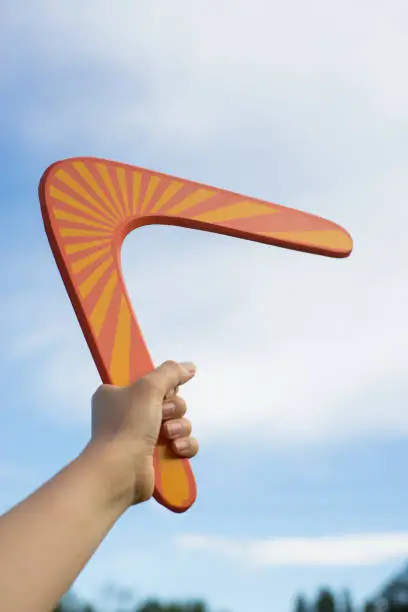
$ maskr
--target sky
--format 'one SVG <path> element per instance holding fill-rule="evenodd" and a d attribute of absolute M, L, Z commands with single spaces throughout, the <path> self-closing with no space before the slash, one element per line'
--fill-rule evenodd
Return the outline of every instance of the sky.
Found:
<path fill-rule="evenodd" d="M 350 588 L 357 603 L 373 595 L 389 576 L 405 564 L 408 553 L 406 464 L 408 457 L 406 278 L 408 90 L 406 75 L 408 4 L 403 0 L 343 0 L 342 4 L 320 0 L 209 0 L 205 3 L 184 0 L 35 2 L 0 2 L 0 215 L 1 356 L 0 510 L 7 510 L 81 452 L 90 436 L 90 397 L 100 382 L 51 254 L 42 223 L 36 187 L 43 172 L 54 161 L 74 156 L 104 157 L 212 185 L 323 216 L 345 227 L 354 239 L 354 251 L 349 259 L 336 260 L 186 229 L 156 226 L 138 229 L 123 243 L 123 270 L 132 302 L 155 364 L 168 359 L 195 361 L 198 376 L 182 389 L 201 450 L 193 465 L 198 487 L 198 500 L 187 513 L 175 516 L 153 501 L 131 509 L 117 524 L 73 586 L 79 595 L 97 602 L 108 612 L 112 591 L 132 592 L 136 601 L 155 594 L 164 599 L 206 598 L 215 612 L 290 612 L 292 597 L 301 590 L 311 598 L 319 587 Z"/>

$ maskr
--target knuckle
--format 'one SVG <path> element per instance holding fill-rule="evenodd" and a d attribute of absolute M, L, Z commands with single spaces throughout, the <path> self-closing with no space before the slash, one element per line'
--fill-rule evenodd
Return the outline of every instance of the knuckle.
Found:
<path fill-rule="evenodd" d="M 152 378 L 151 373 L 149 373 L 144 376 L 138 379 L 134 385 L 135 388 L 147 388 L 151 387 L 154 383 L 154 381 Z"/>
<path fill-rule="evenodd" d="M 148 373 L 137 381 L 135 388 L 143 392 L 150 392 L 160 390 L 157 381 L 156 377 L 153 376 L 152 373 Z"/>
<path fill-rule="evenodd" d="M 199 449 L 199 445 L 196 438 L 188 436 L 183 439 L 183 445 L 181 449 L 177 440 L 173 440 L 173 446 L 177 452 L 184 456 L 188 458 L 192 458 L 197 455 Z"/>
<path fill-rule="evenodd" d="M 199 445 L 197 439 L 193 437 L 190 437 L 189 439 L 190 445 L 190 449 L 193 454 L 195 454 L 197 453 L 199 449 Z"/>
<path fill-rule="evenodd" d="M 108 393 L 111 392 L 111 389 L 114 388 L 112 385 L 105 384 L 101 384 L 95 391 L 92 396 L 92 402 L 97 401 Z"/>
<path fill-rule="evenodd" d="M 185 418 L 183 419 L 182 420 L 182 424 L 184 432 L 188 435 L 191 433 L 192 429 L 192 425 L 190 420 Z"/>
<path fill-rule="evenodd" d="M 173 360 L 167 360 L 163 363 L 163 367 L 167 369 L 172 369 L 172 370 L 176 369 L 178 370 L 180 369 L 180 365 L 177 361 Z"/>
<path fill-rule="evenodd" d="M 176 409 L 178 414 L 182 416 L 186 413 L 187 409 L 187 405 L 185 400 L 181 397 L 177 395 L 174 399 L 172 398 L 176 405 Z"/>

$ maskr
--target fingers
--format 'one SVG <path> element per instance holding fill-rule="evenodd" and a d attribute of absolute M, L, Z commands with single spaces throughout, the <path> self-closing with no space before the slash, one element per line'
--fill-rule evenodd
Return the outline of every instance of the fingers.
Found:
<path fill-rule="evenodd" d="M 185 400 L 181 396 L 175 395 L 164 401 L 163 406 L 163 420 L 175 419 L 183 417 L 185 415 L 187 408 Z"/>
<path fill-rule="evenodd" d="M 182 416 L 186 413 L 186 405 L 182 398 L 176 398 L 177 403 L 172 412 L 172 416 L 168 420 L 164 420 L 162 427 L 162 435 L 171 442 L 171 445 L 174 451 L 179 455 L 186 458 L 192 458 L 197 454 L 199 447 L 197 440 L 190 435 L 192 430 L 191 422 Z M 163 408 L 163 413 L 165 413 L 165 408 Z"/>
<path fill-rule="evenodd" d="M 146 375 L 144 379 L 152 384 L 162 395 L 164 397 L 170 394 L 170 396 L 174 394 L 178 386 L 185 383 L 195 375 L 196 369 L 195 365 L 190 362 L 179 363 L 174 361 L 166 361 L 154 370 Z"/>
<path fill-rule="evenodd" d="M 166 437 L 170 440 L 187 437 L 190 436 L 192 430 L 191 423 L 188 419 L 182 418 L 169 421 L 164 424 L 162 429 Z"/>
<path fill-rule="evenodd" d="M 180 438 L 171 443 L 174 451 L 181 457 L 190 459 L 194 457 L 198 453 L 199 449 L 199 445 L 196 439 L 192 437 L 186 438 Z"/>
<path fill-rule="evenodd" d="M 179 386 L 175 387 L 177 388 L 171 389 L 166 393 L 165 400 L 174 397 L 179 391 Z"/>

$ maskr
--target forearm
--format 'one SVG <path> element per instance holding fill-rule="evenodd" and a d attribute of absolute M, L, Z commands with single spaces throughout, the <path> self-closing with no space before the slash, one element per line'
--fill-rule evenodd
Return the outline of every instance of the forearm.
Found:
<path fill-rule="evenodd" d="M 25 609 L 34 612 L 48 612 L 68 589 L 108 532 L 126 508 L 126 501 L 110 496 L 104 479 L 105 457 L 88 446 L 80 456 L 34 493 L 0 518 L 0 609 L 9 612 L 20 612 Z"/>

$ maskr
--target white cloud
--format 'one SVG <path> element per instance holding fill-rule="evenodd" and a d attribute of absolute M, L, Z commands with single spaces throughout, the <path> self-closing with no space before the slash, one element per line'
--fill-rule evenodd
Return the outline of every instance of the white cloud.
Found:
<path fill-rule="evenodd" d="M 331 159 L 355 158 L 357 164 L 364 149 L 371 159 L 375 158 L 373 131 L 384 133 L 382 120 L 393 124 L 407 118 L 408 87 L 403 76 L 407 44 L 404 29 L 407 13 L 406 3 L 401 0 L 385 5 L 382 1 L 348 0 L 335 8 L 323 0 L 255 1 L 211 0 L 202 5 L 185 0 L 144 2 L 123 1 L 117 4 L 75 0 L 57 9 L 50 0 L 42 0 L 34 9 L 28 4 L 24 11 L 9 7 L 2 21 L 11 82 L 18 81 L 22 57 L 26 59 L 38 84 L 28 102 L 19 99 L 18 106 L 24 108 L 19 125 L 25 140 L 31 135 L 36 147 L 87 138 L 102 147 L 123 146 L 137 156 L 139 147 L 134 138 L 180 149 L 182 143 L 202 147 L 209 142 L 221 143 L 226 134 L 242 134 L 241 148 L 256 135 L 257 145 L 271 158 L 277 147 L 283 156 L 289 148 L 292 156 L 309 157 L 303 163 L 318 163 L 312 152 Z M 25 41 L 23 46 L 11 46 L 11 40 Z"/>
<path fill-rule="evenodd" d="M 156 363 L 166 358 L 195 359 L 199 367 L 198 378 L 185 389 L 198 435 L 213 440 L 227 437 L 285 444 L 370 436 L 407 435 L 408 419 L 405 408 L 408 332 L 405 320 L 407 293 L 405 277 L 407 207 L 406 154 L 403 149 L 408 90 L 402 71 L 408 44 L 401 28 L 408 9 L 405 2 L 346 1 L 335 11 L 321 0 L 312 2 L 210 2 L 200 7 L 187 1 L 108 4 L 75 2 L 59 7 L 46 0 L 23 11 L 7 8 L 8 41 L 18 37 L 25 45 L 8 48 L 14 82 L 26 77 L 21 53 L 28 55 L 39 86 L 25 107 L 25 98 L 17 103 L 21 135 L 37 148 L 58 141 L 85 143 L 96 151 L 109 147 L 138 157 L 135 133 L 159 152 L 162 146 L 187 160 L 193 149 L 215 144 L 228 174 L 228 160 L 236 148 L 243 149 L 244 173 L 240 166 L 230 174 L 239 185 L 243 175 L 252 189 L 272 193 L 282 171 L 288 194 L 302 167 L 318 178 L 295 185 L 296 201 L 284 203 L 327 216 L 345 225 L 355 237 L 355 253 L 349 261 L 334 261 L 216 237 L 160 228 L 143 229 L 125 246 L 124 267 L 136 309 Z M 43 251 L 24 273 L 32 288 L 23 297 L 28 304 L 38 304 L 36 315 L 7 329 L 12 359 L 33 359 L 33 381 L 42 406 L 59 419 L 89 422 L 89 398 L 99 380 L 56 272 L 51 272 L 51 253 Z M 207 169 L 196 167 L 197 174 L 222 172 L 206 157 Z M 342 186 L 337 181 L 347 166 L 355 171 Z M 15 317 L 15 302 L 8 316 Z"/>
<path fill-rule="evenodd" d="M 278 566 L 368 566 L 402 559 L 408 555 L 408 532 L 396 532 L 394 533 L 362 534 L 345 535 L 330 537 L 286 538 L 279 538 L 255 541 L 236 540 L 204 535 L 187 535 L 179 536 L 176 540 L 176 545 L 181 548 L 193 551 L 205 551 L 237 560 L 241 563 L 265 567 Z"/>

